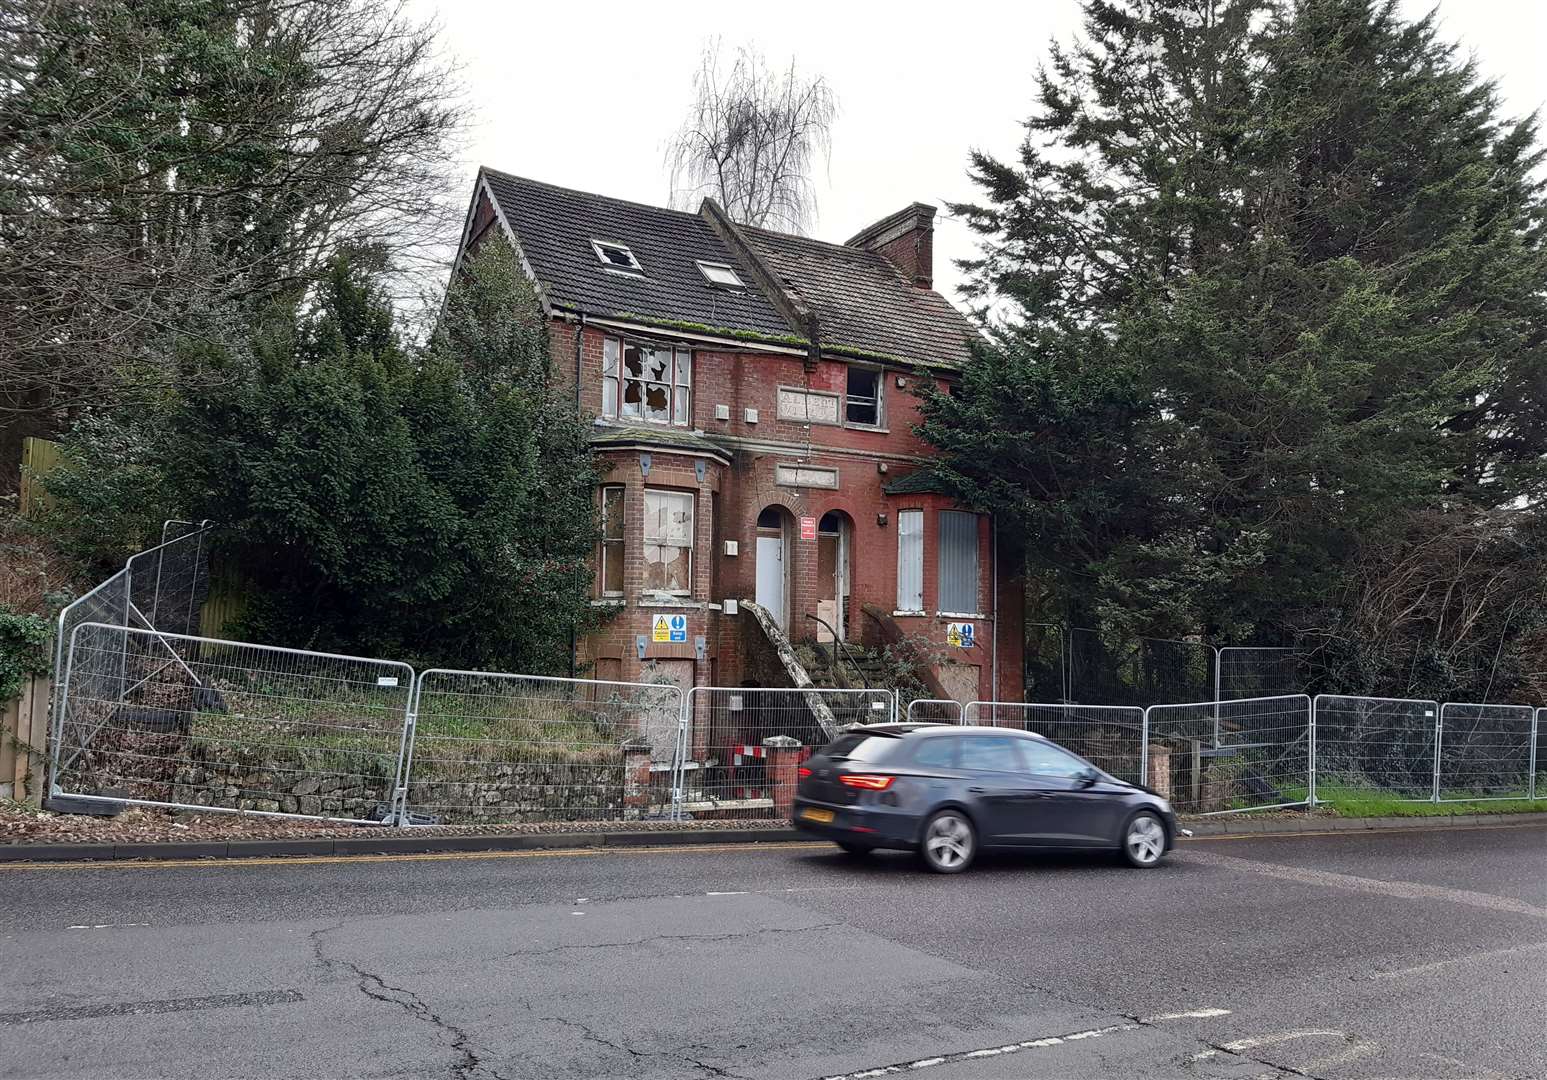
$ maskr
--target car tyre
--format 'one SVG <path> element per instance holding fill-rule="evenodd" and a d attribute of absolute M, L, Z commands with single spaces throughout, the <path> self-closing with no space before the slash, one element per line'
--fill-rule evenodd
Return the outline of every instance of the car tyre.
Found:
<path fill-rule="evenodd" d="M 1159 865 L 1164 858 L 1166 847 L 1166 835 L 1165 826 L 1157 814 L 1148 810 L 1140 810 L 1130 817 L 1124 824 L 1120 839 L 1122 856 L 1130 866 L 1140 869 L 1150 869 Z"/>
<path fill-rule="evenodd" d="M 867 856 L 873 853 L 874 848 L 869 845 L 842 841 L 835 841 L 837 845 L 846 855 L 857 858 Z"/>
<path fill-rule="evenodd" d="M 947 808 L 931 816 L 924 826 L 920 847 L 920 857 L 927 868 L 937 873 L 951 874 L 963 872 L 972 864 L 977 852 L 976 831 L 971 821 L 963 811 Z"/>

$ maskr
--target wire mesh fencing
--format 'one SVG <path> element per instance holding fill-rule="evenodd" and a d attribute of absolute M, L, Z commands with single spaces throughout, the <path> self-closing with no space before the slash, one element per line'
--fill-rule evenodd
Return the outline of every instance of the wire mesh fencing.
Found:
<path fill-rule="evenodd" d="M 1144 775 L 1144 710 L 1140 707 L 993 702 L 974 701 L 966 707 L 964 723 L 1012 727 L 1041 734 L 1085 758 L 1106 772 L 1128 782 L 1142 783 Z"/>
<path fill-rule="evenodd" d="M 1142 637 L 1117 639 L 1093 629 L 1071 628 L 1064 637 L 1068 667 L 1066 699 L 1073 702 L 1139 706 L 1155 703 L 1196 701 L 1214 693 L 1216 653 L 1212 647 L 1201 642 Z"/>
<path fill-rule="evenodd" d="M 1298 650 L 1282 647 L 1243 647 L 1227 646 L 1217 649 L 1215 698 L 1219 700 L 1281 696 L 1303 692 L 1304 685 L 1299 668 L 1300 658 Z"/>
<path fill-rule="evenodd" d="M 1439 717 L 1437 771 L 1434 789 L 1436 801 L 1469 801 L 1531 798 L 1535 765 L 1533 754 L 1537 710 L 1529 706 L 1447 702 L 1441 706 Z"/>
<path fill-rule="evenodd" d="M 532 821 L 603 821 L 674 817 L 684 697 L 678 686 L 435 669 L 420 673 L 415 699 L 413 733 L 405 774 L 406 822 L 424 824 L 514 823 Z"/>
<path fill-rule="evenodd" d="M 1301 805 L 1309 800 L 1312 763 L 1312 701 L 1307 695 L 1286 695 L 1262 698 L 1152 706 L 1146 710 L 1145 773 L 1151 784 L 1183 812 L 1212 814 Z"/>
<path fill-rule="evenodd" d="M 363 821 L 386 819 L 405 750 L 413 669 L 401 663 L 172 634 L 157 630 L 89 623 L 75 627 L 67 651 L 51 765 L 55 788 L 61 793 L 169 807 Z M 115 680 L 99 675 L 115 666 L 123 673 Z"/>
<path fill-rule="evenodd" d="M 909 702 L 906 709 L 905 717 L 908 722 L 927 722 L 953 724 L 963 723 L 963 706 L 957 701 L 950 699 L 933 699 L 919 698 Z"/>
<path fill-rule="evenodd" d="M 1437 701 L 1342 695 L 1318 695 L 1314 702 L 1315 748 L 1313 800 L 1324 801 L 1337 798 L 1355 800 L 1364 795 L 1381 794 L 1416 800 L 1431 800 L 1436 794 L 1436 740 L 1440 710 Z"/>
<path fill-rule="evenodd" d="M 806 688 L 735 688 L 693 687 L 686 697 L 685 759 L 681 766 L 682 810 L 686 815 L 755 818 L 789 816 L 799 763 L 851 725 L 890 722 L 896 718 L 896 699 L 891 690 Z"/>

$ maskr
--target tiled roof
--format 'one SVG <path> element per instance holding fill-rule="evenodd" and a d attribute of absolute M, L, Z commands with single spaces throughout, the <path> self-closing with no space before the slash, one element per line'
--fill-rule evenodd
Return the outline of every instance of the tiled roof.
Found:
<path fill-rule="evenodd" d="M 954 369 L 964 365 L 976 327 L 937 292 L 917 287 L 878 253 L 750 227 L 729 225 L 718 210 L 716 220 L 729 229 L 724 240 L 705 215 L 660 208 L 554 186 L 485 168 L 481 172 L 551 303 L 597 316 L 634 317 L 649 322 L 734 331 L 774 340 L 804 337 L 808 330 L 797 308 L 814 314 L 820 347 L 835 352 Z M 643 269 L 642 275 L 613 272 L 604 267 L 592 246 L 593 240 L 627 245 Z M 709 286 L 695 263 L 699 260 L 735 266 L 747 290 L 733 291 Z M 746 264 L 753 259 L 777 282 L 768 282 Z"/>
<path fill-rule="evenodd" d="M 973 324 L 938 293 L 912 285 L 888 260 L 874 252 L 743 226 L 742 232 L 767 265 L 816 315 L 824 348 L 876 354 L 907 362 L 959 369 L 969 357 L 968 340 L 978 334 Z"/>
<path fill-rule="evenodd" d="M 919 469 L 883 484 L 883 492 L 888 495 L 925 494 L 950 494 L 942 483 L 927 469 Z"/>
<path fill-rule="evenodd" d="M 701 216 L 570 190 L 485 168 L 482 173 L 551 303 L 597 315 L 634 315 L 653 320 L 739 329 L 776 337 L 790 336 L 791 329 L 757 288 L 751 275 Z M 592 239 L 629 246 L 643 270 L 643 277 L 607 271 L 592 248 Z M 733 265 L 749 288 L 739 292 L 709 286 L 695 260 Z"/>
<path fill-rule="evenodd" d="M 616 425 L 596 425 L 590 438 L 591 445 L 598 448 L 640 446 L 649 446 L 665 449 L 679 449 L 716 455 L 729 460 L 731 453 L 701 434 L 682 428 L 662 424 Z"/>

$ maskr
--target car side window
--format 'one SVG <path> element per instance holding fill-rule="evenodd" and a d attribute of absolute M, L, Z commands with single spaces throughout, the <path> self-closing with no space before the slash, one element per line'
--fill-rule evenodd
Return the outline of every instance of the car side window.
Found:
<path fill-rule="evenodd" d="M 1028 772 L 1038 775 L 1068 778 L 1076 778 L 1084 774 L 1090 767 L 1083 761 L 1058 746 L 1045 741 L 1028 739 L 1022 742 L 1021 749 L 1026 759 Z"/>
<path fill-rule="evenodd" d="M 1022 772 L 1024 767 L 1017 746 L 1019 740 L 1011 736 L 966 736 L 961 739 L 959 767 L 963 769 L 1008 772 Z"/>
<path fill-rule="evenodd" d="M 936 736 L 920 740 L 913 757 L 914 763 L 921 766 L 950 769 L 956 767 L 957 747 L 963 740 L 956 736 Z"/>

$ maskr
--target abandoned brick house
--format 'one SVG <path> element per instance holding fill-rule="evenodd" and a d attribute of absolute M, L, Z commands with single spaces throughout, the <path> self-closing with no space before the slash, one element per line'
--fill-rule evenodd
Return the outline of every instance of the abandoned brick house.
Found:
<path fill-rule="evenodd" d="M 992 523 L 932 489 L 918 469 L 930 450 L 916 435 L 920 379 L 946 389 L 966 358 L 973 325 L 932 288 L 933 208 L 918 203 L 886 217 L 841 245 L 737 225 L 710 199 L 695 214 L 574 191 L 483 168 L 478 175 L 459 251 L 464 254 L 497 229 L 515 246 L 550 315 L 555 364 L 576 382 L 579 409 L 593 421 L 593 444 L 608 470 L 597 494 L 605 530 L 596 558 L 595 602 L 620 608 L 606 628 L 579 645 L 597 678 L 632 680 L 648 674 L 690 687 L 756 685 L 748 647 L 769 634 L 744 604 L 752 600 L 791 641 L 828 641 L 833 634 L 860 647 L 909 640 L 927 671 L 926 686 L 957 700 L 1021 698 L 1021 586 L 999 566 Z"/>

